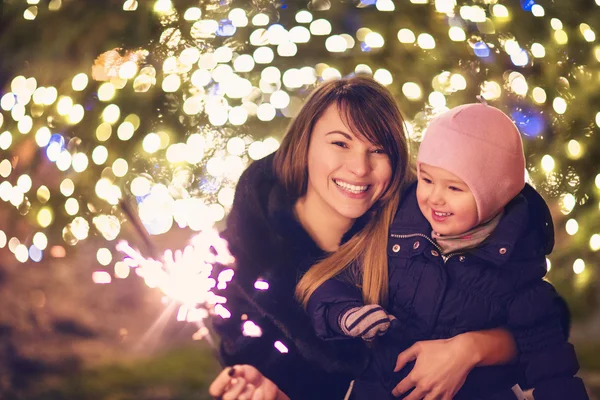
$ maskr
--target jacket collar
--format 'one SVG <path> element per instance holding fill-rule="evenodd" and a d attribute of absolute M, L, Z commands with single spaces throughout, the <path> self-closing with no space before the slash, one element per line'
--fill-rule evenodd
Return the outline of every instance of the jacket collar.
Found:
<path fill-rule="evenodd" d="M 491 262 L 496 265 L 504 265 L 510 258 L 514 251 L 524 252 L 529 256 L 538 256 L 550 254 L 554 243 L 554 236 L 553 225 L 550 212 L 544 200 L 530 185 L 526 184 L 522 191 L 505 207 L 503 217 L 498 226 L 490 236 L 477 248 L 467 251 L 470 253 Z M 418 206 L 415 183 L 406 190 L 395 218 L 391 227 L 391 233 L 402 235 L 422 234 L 431 239 L 431 227 L 427 220 L 422 214 Z"/>

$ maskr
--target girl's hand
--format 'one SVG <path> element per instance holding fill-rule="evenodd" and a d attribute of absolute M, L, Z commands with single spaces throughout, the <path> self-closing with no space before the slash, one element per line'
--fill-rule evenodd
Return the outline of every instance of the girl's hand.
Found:
<path fill-rule="evenodd" d="M 451 400 L 462 386 L 468 374 L 477 363 L 476 359 L 473 355 L 472 343 L 468 337 L 460 335 L 450 339 L 436 340 L 418 342 L 406 350 L 399 354 L 394 372 L 401 370 L 406 364 L 412 361 L 416 361 L 413 370 L 393 389 L 392 394 L 397 397 L 415 388 L 404 400 Z"/>
<path fill-rule="evenodd" d="M 209 387 L 209 392 L 211 396 L 219 398 L 223 400 L 289 400 L 289 398 L 271 381 L 265 377 L 254 367 L 250 365 L 237 365 L 225 369 L 218 375 Z"/>

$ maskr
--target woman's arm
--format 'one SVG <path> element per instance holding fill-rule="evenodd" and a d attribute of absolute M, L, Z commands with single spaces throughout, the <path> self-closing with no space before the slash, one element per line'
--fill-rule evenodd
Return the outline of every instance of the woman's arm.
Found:
<path fill-rule="evenodd" d="M 485 331 L 469 332 L 458 335 L 450 339 L 446 339 L 417 342 L 398 356 L 396 367 L 394 371 L 398 371 L 411 361 L 415 361 L 414 367 L 407 377 L 402 380 L 392 392 L 396 397 L 414 388 L 416 388 L 405 400 L 417 400 L 429 395 L 435 398 L 451 399 L 463 385 L 468 375 L 474 367 L 509 363 L 515 359 L 517 354 L 515 342 L 511 334 L 503 329 L 494 329 Z"/>
<path fill-rule="evenodd" d="M 456 336 L 456 338 L 464 342 L 465 349 L 471 353 L 473 367 L 507 364 L 516 361 L 517 355 L 517 349 L 515 341 L 511 333 L 507 330 L 500 328 L 481 331 L 467 332 Z"/>

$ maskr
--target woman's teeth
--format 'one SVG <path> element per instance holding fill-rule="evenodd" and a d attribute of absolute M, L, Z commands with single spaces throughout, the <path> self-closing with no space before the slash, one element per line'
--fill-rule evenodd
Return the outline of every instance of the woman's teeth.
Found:
<path fill-rule="evenodd" d="M 338 180 L 334 180 L 334 183 L 338 186 L 348 191 L 356 194 L 364 192 L 369 189 L 369 185 L 360 186 L 352 185 L 348 183 Z"/>
<path fill-rule="evenodd" d="M 439 217 L 446 217 L 452 215 L 452 213 L 447 213 L 435 212 L 434 210 L 434 214 Z"/>

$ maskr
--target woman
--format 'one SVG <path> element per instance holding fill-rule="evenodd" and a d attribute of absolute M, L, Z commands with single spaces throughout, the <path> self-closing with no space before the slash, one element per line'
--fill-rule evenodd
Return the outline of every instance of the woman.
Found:
<path fill-rule="evenodd" d="M 333 276 L 344 266 L 354 262 L 364 267 L 363 296 L 368 303 L 382 303 L 386 298 L 372 295 L 387 285 L 388 276 L 371 274 L 375 266 L 387 263 L 386 252 L 388 230 L 403 187 L 412 180 L 405 132 L 402 117 L 391 94 L 371 78 L 358 77 L 325 83 L 315 90 L 291 124 L 277 153 L 257 162 L 248 168 L 239 181 L 225 236 L 237 263 L 234 279 L 225 292 L 232 317 L 215 320 L 215 326 L 222 339 L 221 353 L 226 365 L 247 364 L 221 373 L 211 385 L 210 393 L 225 399 L 343 399 L 350 382 L 365 366 L 367 348 L 359 340 L 321 341 L 314 334 L 307 316 L 294 296 L 296 285 L 302 276 L 314 265 Z M 461 385 L 467 373 L 478 363 L 508 362 L 515 354 L 514 342 L 506 332 L 498 330 L 468 334 L 445 341 L 422 342 L 407 351 L 407 357 L 417 361 L 406 385 L 434 385 L 443 393 Z M 268 281 L 268 290 L 255 290 L 256 280 Z M 257 337 L 255 325 L 260 327 L 261 335 Z"/>

